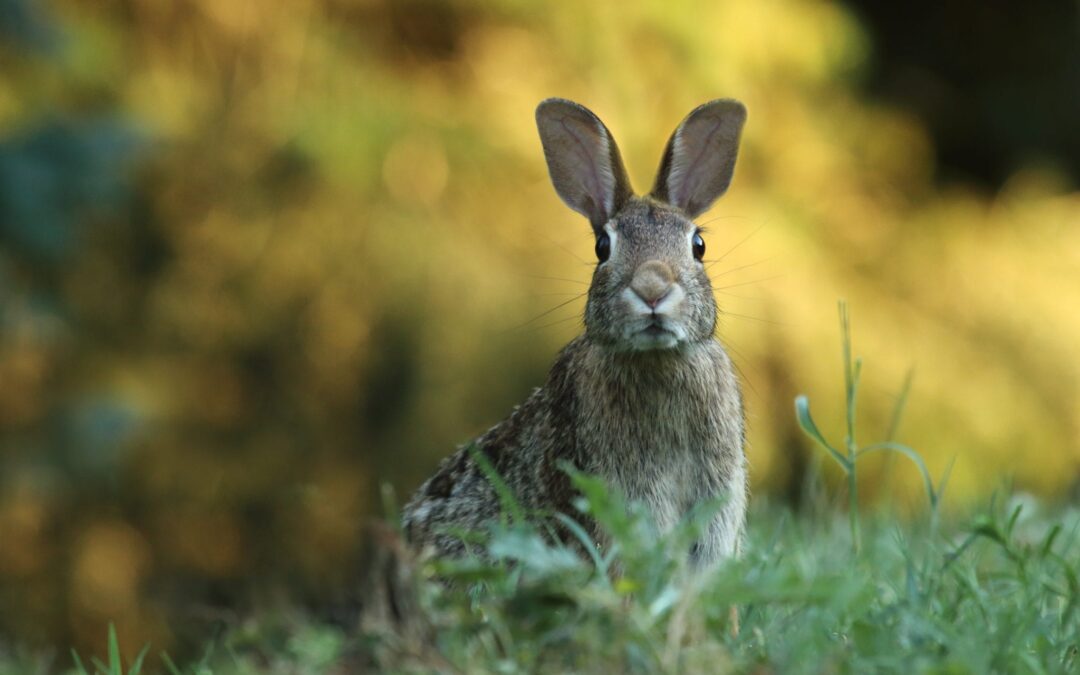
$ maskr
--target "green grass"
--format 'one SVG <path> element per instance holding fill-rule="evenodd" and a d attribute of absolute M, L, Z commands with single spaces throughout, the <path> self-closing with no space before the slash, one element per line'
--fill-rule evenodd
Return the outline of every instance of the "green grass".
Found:
<path fill-rule="evenodd" d="M 419 605 L 426 630 L 411 640 L 380 624 L 349 632 L 303 615 L 262 617 L 232 631 L 209 646 L 200 662 L 179 668 L 165 656 L 160 670 L 175 675 L 354 672 L 361 661 L 387 672 L 536 673 L 822 673 L 1080 673 L 1080 511 L 1074 507 L 1047 508 L 1028 496 L 1004 492 L 967 516 L 943 522 L 938 513 L 945 481 L 933 481 L 917 452 L 892 440 L 906 396 L 902 397 L 886 440 L 866 445 L 856 443 L 856 406 L 861 363 L 852 357 L 846 311 L 842 308 L 848 434 L 842 443 L 831 443 L 819 432 L 804 398 L 795 409 L 802 428 L 841 466 L 848 480 L 847 511 L 812 478 L 809 505 L 798 515 L 761 497 L 754 501 L 743 556 L 703 575 L 688 568 L 685 553 L 716 504 L 704 504 L 672 533 L 659 534 L 641 505 L 626 502 L 592 477 L 570 472 L 581 494 L 578 506 L 611 534 L 612 546 L 598 551 L 578 528 L 586 554 L 550 543 L 552 518 L 573 529 L 576 523 L 564 513 L 534 524 L 514 503 L 505 510 L 513 515 L 481 537 L 484 557 L 429 562 L 420 570 Z M 858 461 L 867 451 L 890 450 L 912 461 L 924 477 L 927 495 L 926 517 L 905 521 L 880 510 L 860 513 L 854 507 Z M 77 655 L 74 672 L 84 675 L 138 675 L 142 659 L 124 669 L 113 632 L 108 639 L 109 662 L 83 667 Z M 0 674 L 28 671 L 0 657 Z M 740 631 L 734 634 L 730 608 L 738 606 Z M 509 491 L 499 490 L 502 500 L 514 500 Z"/>
<path fill-rule="evenodd" d="M 421 586 L 423 605 L 435 628 L 431 651 L 405 649 L 389 635 L 349 633 L 302 615 L 265 617 L 239 628 L 209 647 L 201 663 L 160 671 L 204 674 L 321 673 L 358 651 L 374 654 L 387 672 L 519 673 L 556 672 L 722 673 L 726 672 L 1079 673 L 1080 613 L 1077 608 L 1080 513 L 1074 509 L 1046 513 L 1029 497 L 1000 498 L 961 523 L 947 523 L 932 537 L 928 523 L 903 525 L 884 514 L 864 516 L 861 548 L 853 555 L 846 513 L 833 509 L 798 516 L 760 500 L 752 515 L 744 556 L 705 576 L 692 574 L 679 555 L 695 528 L 692 523 L 668 536 L 659 536 L 640 509 L 627 507 L 594 483 L 589 485 L 588 507 L 615 534 L 617 550 L 597 554 L 599 563 L 583 560 L 569 550 L 549 545 L 542 531 L 520 524 L 497 527 L 487 546 L 492 558 L 432 564 L 426 571 L 466 582 L 450 587 L 426 580 Z M 611 579 L 596 569 L 621 560 L 623 575 Z M 731 635 L 729 605 L 739 606 L 741 633 Z M 112 675 L 138 672 L 113 666 L 112 656 L 98 671 Z"/>
<path fill-rule="evenodd" d="M 72 650 L 72 656 L 75 666 L 75 671 L 80 675 L 140 675 L 149 646 L 145 646 L 139 653 L 127 669 L 124 668 L 121 657 L 119 644 L 114 626 L 110 624 L 107 641 L 108 659 L 107 663 L 95 658 L 90 659 L 92 670 L 86 667 L 78 653 Z"/>
<path fill-rule="evenodd" d="M 414 658 L 400 654 L 388 636 L 351 634 L 302 615 L 265 617 L 236 629 L 207 648 L 207 656 L 195 665 L 143 668 L 144 672 L 236 674 L 324 672 L 356 650 L 375 653 L 389 672 L 433 672 L 437 669 L 474 673 L 565 672 L 715 673 L 720 672 L 826 672 L 1055 673 L 1078 672 L 1080 512 L 1072 508 L 1045 514 L 1034 500 L 1020 496 L 999 499 L 961 523 L 949 523 L 933 536 L 927 523 L 903 525 L 887 515 L 871 515 L 861 524 L 862 547 L 854 554 L 846 514 L 833 509 L 796 515 L 760 500 L 752 514 L 744 556 L 705 576 L 694 575 L 679 556 L 695 529 L 693 522 L 667 536 L 659 536 L 641 510 L 626 506 L 589 479 L 581 477 L 590 510 L 614 534 L 617 546 L 586 562 L 569 550 L 548 544 L 543 532 L 522 523 L 496 528 L 487 547 L 491 558 L 433 564 L 425 571 L 468 582 L 449 587 L 426 580 L 421 587 L 423 604 L 434 625 L 434 649 Z M 108 663 L 92 662 L 71 672 L 116 675 L 139 673 L 139 664 L 121 666 L 114 637 L 110 634 Z M 34 673 L 28 660 L 0 659 L 0 673 Z M 734 602 L 740 609 L 741 633 L 732 636 L 728 607 Z M 624 574 L 613 578 L 597 571 L 619 559 Z"/>

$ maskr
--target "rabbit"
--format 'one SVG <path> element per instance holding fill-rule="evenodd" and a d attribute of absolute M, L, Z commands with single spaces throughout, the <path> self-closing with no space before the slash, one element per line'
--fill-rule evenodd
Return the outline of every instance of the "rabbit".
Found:
<path fill-rule="evenodd" d="M 455 532 L 480 530 L 500 516 L 501 500 L 472 453 L 482 453 L 525 510 L 577 514 L 573 504 L 576 494 L 562 463 L 602 479 L 628 499 L 643 501 L 661 532 L 669 531 L 696 503 L 723 496 L 722 506 L 688 554 L 692 565 L 703 567 L 739 553 L 748 499 L 744 417 L 740 388 L 729 356 L 715 334 L 718 310 L 703 261 L 705 242 L 693 220 L 726 191 L 732 179 L 746 108 L 736 100 L 718 99 L 697 107 L 679 124 L 667 144 L 652 192 L 635 197 L 613 136 L 597 116 L 580 104 L 553 97 L 538 104 L 536 121 L 551 180 L 562 201 L 591 221 L 597 258 L 584 313 L 584 332 L 560 352 L 544 383 L 504 420 L 445 460 L 402 510 L 405 535 L 414 546 L 439 556 L 459 556 L 467 549 Z M 602 534 L 589 524 L 596 542 L 602 545 Z"/>

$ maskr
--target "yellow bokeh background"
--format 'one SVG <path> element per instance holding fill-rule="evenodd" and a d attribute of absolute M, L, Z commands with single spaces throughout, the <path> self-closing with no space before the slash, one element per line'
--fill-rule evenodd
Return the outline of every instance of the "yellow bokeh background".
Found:
<path fill-rule="evenodd" d="M 0 629 L 31 642 L 98 646 L 111 619 L 128 647 L 176 645 L 189 622 L 186 602 L 228 603 L 272 585 L 326 594 L 349 580 L 359 522 L 379 508 L 380 484 L 392 484 L 401 500 L 458 444 L 498 421 L 541 380 L 559 348 L 577 333 L 594 247 L 587 222 L 560 203 L 548 181 L 532 114 L 548 95 L 576 99 L 595 111 L 614 133 L 636 189 L 648 190 L 666 138 L 689 109 L 713 97 L 738 97 L 750 112 L 730 193 L 703 218 L 722 317 L 720 330 L 744 376 L 754 492 L 791 494 L 816 452 L 795 426 L 792 398 L 805 393 L 826 436 L 841 439 L 844 399 L 836 300 L 851 306 L 855 351 L 865 359 L 859 426 L 866 441 L 881 440 L 909 368 L 916 373 L 898 438 L 920 450 L 935 477 L 954 461 L 946 503 L 959 509 L 1011 480 L 1020 488 L 1059 498 L 1076 485 L 1080 463 L 1080 197 L 1065 175 L 1046 165 L 1022 166 L 998 191 L 935 180 L 935 145 L 916 115 L 866 98 L 856 85 L 873 49 L 865 29 L 842 4 L 815 1 L 526 3 L 517 1 L 239 0 L 56 2 L 48 12 L 65 39 L 59 57 L 15 57 L 19 75 L 0 79 L 0 130 L 11 134 L 56 109 L 120 114 L 144 139 L 134 174 L 139 207 L 95 218 L 49 287 L 66 309 L 50 313 L 35 305 L 33 264 L 5 251 L 0 413 L 5 469 L 0 496 Z M 58 411 L 101 400 L 124 412 L 132 429 L 73 459 L 50 431 Z M 878 463 L 866 467 L 866 502 L 890 495 L 901 508 L 921 503 L 920 478 L 907 465 Z"/>

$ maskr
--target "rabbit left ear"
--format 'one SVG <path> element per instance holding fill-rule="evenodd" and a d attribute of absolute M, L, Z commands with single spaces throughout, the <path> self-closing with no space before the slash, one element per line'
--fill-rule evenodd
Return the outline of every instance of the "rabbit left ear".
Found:
<path fill-rule="evenodd" d="M 682 210 L 692 219 L 709 208 L 727 189 L 732 179 L 742 130 L 748 113 L 742 103 L 731 99 L 718 99 L 702 105 L 691 112 L 676 129 L 666 147 L 656 181 L 651 195 Z"/>
<path fill-rule="evenodd" d="M 564 99 L 550 98 L 540 103 L 536 111 L 536 120 L 551 179 L 558 194 L 568 206 L 589 218 L 594 230 L 599 233 L 606 222 L 618 212 L 633 193 L 617 147 L 609 131 L 597 116 L 581 105 Z"/>

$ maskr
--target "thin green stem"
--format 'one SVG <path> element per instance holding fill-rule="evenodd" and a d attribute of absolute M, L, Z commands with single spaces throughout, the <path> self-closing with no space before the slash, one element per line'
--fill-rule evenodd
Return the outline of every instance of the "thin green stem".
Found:
<path fill-rule="evenodd" d="M 848 463 L 846 467 L 849 496 L 849 521 L 851 533 L 853 554 L 858 554 L 860 547 L 858 509 L 856 458 L 858 450 L 855 435 L 856 401 L 859 375 L 861 370 L 861 361 L 856 359 L 853 363 L 850 329 L 850 318 L 846 302 L 840 300 L 839 309 L 842 337 L 842 348 L 844 364 L 846 404 L 846 420 L 847 432 L 845 440 Z"/>
<path fill-rule="evenodd" d="M 858 510 L 857 474 L 855 461 L 851 461 L 849 470 L 847 476 L 848 481 L 849 503 L 849 522 L 852 544 L 852 551 L 854 555 L 858 555 L 860 548 L 860 534 Z M 853 456 L 849 450 L 849 457 Z"/>

